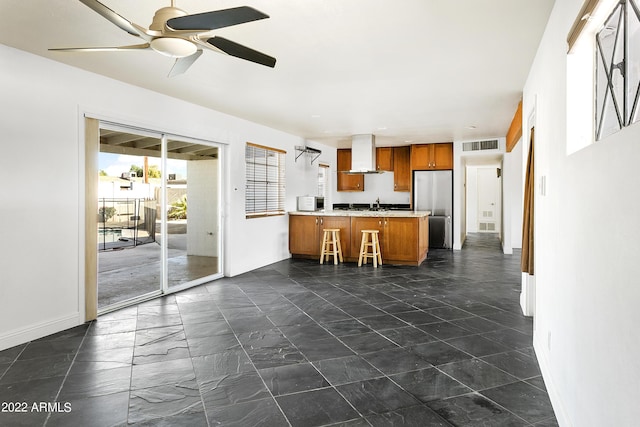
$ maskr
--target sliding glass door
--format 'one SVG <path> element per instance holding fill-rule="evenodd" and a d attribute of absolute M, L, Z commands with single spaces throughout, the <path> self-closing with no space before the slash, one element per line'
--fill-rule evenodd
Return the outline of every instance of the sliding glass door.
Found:
<path fill-rule="evenodd" d="M 97 236 L 98 279 L 97 283 L 98 313 L 105 312 L 167 293 L 197 285 L 221 277 L 220 199 L 222 188 L 220 184 L 220 146 L 214 143 L 123 126 L 100 121 L 100 144 L 98 165 Z"/>
<path fill-rule="evenodd" d="M 166 215 L 167 257 L 168 261 L 167 282 L 168 289 L 181 288 L 188 284 L 201 283 L 207 281 L 209 277 L 221 273 L 219 250 L 220 245 L 219 196 L 219 151 L 218 147 L 171 138 L 167 140 L 167 153 L 166 168 L 168 175 L 166 182 Z"/>

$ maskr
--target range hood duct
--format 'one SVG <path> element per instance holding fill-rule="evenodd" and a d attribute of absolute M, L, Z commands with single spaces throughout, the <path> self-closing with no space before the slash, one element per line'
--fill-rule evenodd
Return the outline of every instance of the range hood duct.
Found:
<path fill-rule="evenodd" d="M 383 171 L 376 170 L 376 157 L 375 136 L 371 134 L 352 135 L 352 161 L 351 170 L 347 173 L 354 174 L 367 174 L 382 173 Z"/>

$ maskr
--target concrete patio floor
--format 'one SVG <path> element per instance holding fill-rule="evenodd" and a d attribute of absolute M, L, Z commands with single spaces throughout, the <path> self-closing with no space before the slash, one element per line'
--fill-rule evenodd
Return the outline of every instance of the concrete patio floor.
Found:
<path fill-rule="evenodd" d="M 155 242 L 117 250 L 111 250 L 99 252 L 98 259 L 98 305 L 99 309 L 159 290 L 161 285 L 161 248 L 162 236 L 157 234 Z M 186 244 L 186 234 L 170 234 L 168 248 L 168 267 L 169 287 L 174 287 L 219 272 L 218 258 L 201 256 L 187 255 Z"/>

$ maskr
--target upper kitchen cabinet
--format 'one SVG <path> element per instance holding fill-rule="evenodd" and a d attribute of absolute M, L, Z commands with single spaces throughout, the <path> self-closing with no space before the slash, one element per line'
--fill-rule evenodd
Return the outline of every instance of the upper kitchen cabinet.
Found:
<path fill-rule="evenodd" d="M 376 147 L 376 169 L 380 171 L 394 171 L 394 149 L 391 147 Z"/>
<path fill-rule="evenodd" d="M 453 143 L 436 143 L 434 144 L 420 144 L 411 146 L 411 170 L 448 170 L 453 169 Z"/>
<path fill-rule="evenodd" d="M 352 154 L 351 149 L 337 149 L 337 191 L 364 191 L 364 174 L 351 174 L 345 173 L 351 169 L 352 159 Z"/>
<path fill-rule="evenodd" d="M 399 147 L 393 147 L 393 160 L 394 182 L 394 191 L 403 192 L 409 192 L 411 189 L 411 175 L 410 158 L 411 152 L 409 146 L 403 146 Z"/>

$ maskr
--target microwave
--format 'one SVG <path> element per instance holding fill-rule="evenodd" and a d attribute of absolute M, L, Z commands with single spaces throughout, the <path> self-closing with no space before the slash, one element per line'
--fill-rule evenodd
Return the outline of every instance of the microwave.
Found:
<path fill-rule="evenodd" d="M 324 197 L 318 196 L 297 196 L 297 211 L 315 211 L 324 210 Z"/>

